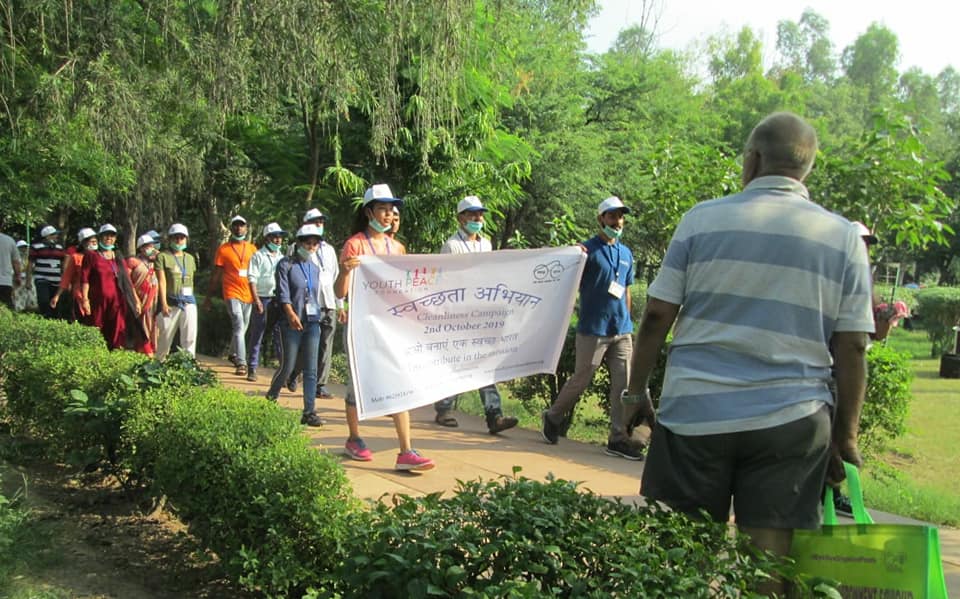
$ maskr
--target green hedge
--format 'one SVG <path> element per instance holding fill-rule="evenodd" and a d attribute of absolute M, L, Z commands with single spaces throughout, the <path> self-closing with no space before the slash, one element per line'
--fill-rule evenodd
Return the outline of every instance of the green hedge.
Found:
<path fill-rule="evenodd" d="M 285 596 L 335 567 L 342 558 L 339 548 L 347 541 L 361 505 L 354 497 L 339 461 L 308 446 L 299 424 L 299 416 L 260 399 L 252 399 L 232 390 L 181 388 L 175 396 L 164 390 L 149 391 L 125 427 L 131 446 L 130 468 L 145 470 L 154 483 L 153 491 L 168 497 L 178 513 L 205 544 L 222 557 L 229 574 L 249 588 L 257 588 Z"/>
<path fill-rule="evenodd" d="M 544 483 L 521 478 L 487 482 L 461 482 L 454 496 L 402 497 L 392 506 L 379 504 L 338 576 L 344 596 L 386 598 L 459 597 L 743 597 L 775 567 L 769 559 L 754 554 L 743 537 L 730 536 L 726 523 L 696 522 L 653 505 L 634 507 L 577 489 L 577 484 L 556 479 Z"/>
<path fill-rule="evenodd" d="M 108 352 L 87 330 L 65 329 L 69 325 L 4 314 L 0 308 L 0 340 L 30 328 L 40 350 L 0 345 L 0 381 L 7 396 L 1 414 L 19 430 L 34 434 L 59 452 L 80 454 L 93 463 L 112 464 L 118 474 L 163 498 L 203 543 L 218 555 L 228 574 L 243 587 L 270 597 L 583 596 L 645 595 L 738 597 L 777 567 L 766 558 L 754 555 L 742 539 L 731 537 L 725 524 L 692 523 L 681 515 L 623 505 L 577 490 L 575 484 L 561 481 L 537 482 L 524 479 L 466 483 L 451 497 L 400 498 L 365 510 L 353 495 L 339 460 L 309 445 L 294 414 L 268 402 L 213 385 L 211 375 L 183 353 L 172 356 L 162 365 L 125 351 Z"/>
<path fill-rule="evenodd" d="M 860 446 L 866 453 L 875 453 L 885 447 L 886 443 L 905 433 L 909 405 L 912 399 L 911 386 L 914 376 L 910 363 L 910 355 L 896 350 L 881 343 L 874 343 L 867 354 L 868 370 L 866 394 L 860 422 Z"/>
<path fill-rule="evenodd" d="M 921 289 L 917 295 L 918 303 L 918 311 L 923 320 L 923 325 L 932 343 L 931 352 L 931 357 L 936 357 L 953 351 L 957 333 L 952 328 L 960 323 L 960 288 L 954 287 L 933 287 Z"/>
<path fill-rule="evenodd" d="M 105 346 L 75 347 L 45 345 L 41 347 L 5 352 L 0 365 L 0 375 L 6 400 L 5 411 L 15 431 L 46 441 L 53 455 L 84 466 L 106 460 L 115 462 L 120 423 L 129 400 L 124 376 L 149 359 L 144 355 L 126 351 L 110 352 Z"/>

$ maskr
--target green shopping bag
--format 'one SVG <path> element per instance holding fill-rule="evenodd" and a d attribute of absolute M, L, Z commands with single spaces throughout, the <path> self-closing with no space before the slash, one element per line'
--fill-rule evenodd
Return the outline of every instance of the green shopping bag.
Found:
<path fill-rule="evenodd" d="M 800 575 L 838 581 L 841 595 L 845 598 L 878 598 L 947 599 L 937 528 L 933 526 L 890 524 L 874 524 L 864 507 L 858 469 L 850 464 L 845 465 L 855 521 L 854 525 L 839 525 L 835 514 L 832 489 L 828 487 L 824 505 L 824 524 L 820 531 L 804 530 L 795 531 L 791 554 Z"/>

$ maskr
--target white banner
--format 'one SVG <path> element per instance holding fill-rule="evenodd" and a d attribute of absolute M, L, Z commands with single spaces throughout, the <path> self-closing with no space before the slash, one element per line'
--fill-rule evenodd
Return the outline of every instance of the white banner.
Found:
<path fill-rule="evenodd" d="M 555 373 L 586 257 L 579 247 L 566 247 L 462 254 L 386 256 L 361 256 L 361 265 L 354 270 L 349 295 L 350 303 L 348 332 L 351 373 L 360 419 L 396 413 L 498 382 L 539 373 Z"/>

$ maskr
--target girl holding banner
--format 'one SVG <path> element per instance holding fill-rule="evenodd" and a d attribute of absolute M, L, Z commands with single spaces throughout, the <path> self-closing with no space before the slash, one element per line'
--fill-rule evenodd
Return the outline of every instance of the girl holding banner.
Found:
<path fill-rule="evenodd" d="M 334 285 L 335 295 L 343 299 L 348 293 L 352 276 L 352 270 L 359 266 L 359 255 L 402 255 L 406 253 L 404 245 L 388 236 L 394 222 L 394 208 L 402 207 L 403 201 L 395 197 L 387 184 L 377 184 L 367 189 L 358 213 L 353 235 L 346 240 L 341 255 L 341 268 Z M 400 446 L 395 468 L 404 471 L 425 471 L 435 467 L 434 462 L 418 453 L 411 445 L 410 420 L 409 411 L 392 414 Z M 345 397 L 346 417 L 350 435 L 345 444 L 345 452 L 350 458 L 360 461 L 370 461 L 374 457 L 360 436 L 358 413 L 351 380 Z M 344 326 L 344 347 L 349 356 L 348 328 Z"/>

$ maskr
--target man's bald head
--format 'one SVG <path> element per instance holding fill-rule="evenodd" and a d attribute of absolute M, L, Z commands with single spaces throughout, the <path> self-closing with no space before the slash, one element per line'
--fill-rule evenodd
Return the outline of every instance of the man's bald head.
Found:
<path fill-rule="evenodd" d="M 759 176 L 774 175 L 787 176 L 801 181 L 810 173 L 818 147 L 817 135 L 813 127 L 798 116 L 789 112 L 779 112 L 770 115 L 762 120 L 753 130 L 747 140 L 744 155 L 744 184 Z"/>

